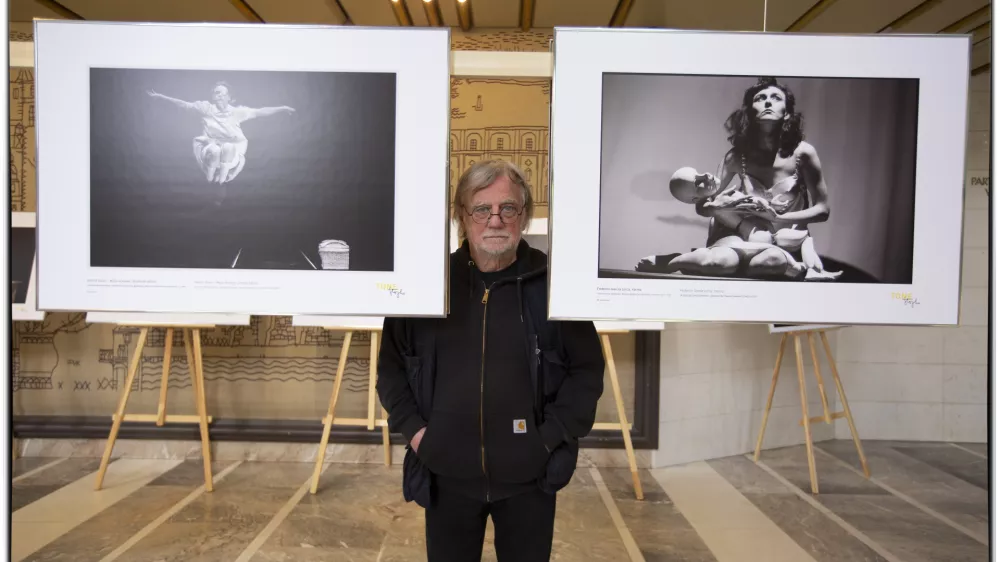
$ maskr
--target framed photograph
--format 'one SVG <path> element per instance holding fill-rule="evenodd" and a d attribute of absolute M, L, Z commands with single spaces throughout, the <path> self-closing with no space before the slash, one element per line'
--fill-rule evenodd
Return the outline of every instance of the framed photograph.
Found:
<path fill-rule="evenodd" d="M 556 29 L 553 79 L 550 316 L 557 319 L 759 322 L 855 324 L 956 324 L 958 316 L 970 41 L 968 36 L 853 36 L 642 30 Z"/>
<path fill-rule="evenodd" d="M 450 37 L 448 29 L 393 29 L 328 26 L 97 23 L 47 20 L 35 22 L 39 204 L 39 306 L 43 309 L 128 312 L 259 314 L 316 314 L 441 316 L 445 315 L 448 175 Z"/>
<path fill-rule="evenodd" d="M 28 212 L 11 212 L 10 250 L 12 321 L 43 321 L 46 313 L 37 309 L 36 304 L 36 214 Z"/>

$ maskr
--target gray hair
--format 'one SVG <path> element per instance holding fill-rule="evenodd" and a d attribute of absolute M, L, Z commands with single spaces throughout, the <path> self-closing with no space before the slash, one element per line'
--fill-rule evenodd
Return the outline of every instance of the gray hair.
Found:
<path fill-rule="evenodd" d="M 522 170 L 513 163 L 502 160 L 486 160 L 477 162 L 464 172 L 460 178 L 456 190 L 452 210 L 452 217 L 458 226 L 458 237 L 460 242 L 465 239 L 465 230 L 463 220 L 467 213 L 463 212 L 464 206 L 474 194 L 488 187 L 502 177 L 508 178 L 515 186 L 519 187 L 521 192 L 523 209 L 521 217 L 523 231 L 529 225 L 533 216 L 534 204 L 530 186 Z"/>

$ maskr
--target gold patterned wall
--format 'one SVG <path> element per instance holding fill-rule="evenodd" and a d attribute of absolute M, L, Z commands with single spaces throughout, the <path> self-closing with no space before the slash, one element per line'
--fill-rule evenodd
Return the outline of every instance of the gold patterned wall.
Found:
<path fill-rule="evenodd" d="M 253 317 L 250 326 L 218 328 L 201 333 L 209 414 L 221 418 L 262 419 L 318 419 L 325 415 L 344 335 L 315 328 L 293 328 L 290 317 Z M 14 415 L 109 415 L 114 409 L 137 343 L 138 329 L 86 323 L 84 313 L 49 313 L 43 322 L 14 322 L 13 331 Z M 518 163 L 529 173 L 539 207 L 536 216 L 547 217 L 549 80 L 512 80 L 456 79 L 452 81 L 452 190 L 459 172 L 481 158 L 504 158 Z M 32 69 L 12 68 L 10 75 L 11 123 L 10 121 L 12 211 L 35 211 L 34 76 Z M 149 333 L 127 411 L 154 413 L 161 382 L 165 330 L 156 328 Z M 354 334 L 337 414 L 349 417 L 364 417 L 367 411 L 369 341 L 366 334 Z M 465 50 L 547 50 L 551 34 L 506 32 L 453 34 L 453 48 Z M 167 405 L 171 413 L 194 413 L 190 376 L 179 332 L 175 336 Z M 628 415 L 632 416 L 634 399 L 634 336 L 614 335 L 612 341 Z M 599 409 L 599 420 L 614 421 L 616 413 L 609 383 Z M 10 40 L 31 40 L 21 32 Z"/>

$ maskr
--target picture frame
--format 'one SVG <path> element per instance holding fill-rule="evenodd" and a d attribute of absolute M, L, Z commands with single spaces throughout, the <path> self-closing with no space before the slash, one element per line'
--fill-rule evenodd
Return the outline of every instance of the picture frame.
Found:
<path fill-rule="evenodd" d="M 550 318 L 559 319 L 906 325 L 954 325 L 958 323 L 970 42 L 966 35 L 825 35 L 667 30 L 556 28 L 553 78 L 550 225 Z M 777 110 L 753 108 L 754 100 L 770 86 L 761 107 L 776 95 L 784 106 L 792 92 L 799 109 L 782 108 L 774 125 L 763 122 Z M 724 212 L 702 216 L 707 201 L 750 221 L 745 233 L 723 220 Z M 803 240 L 810 240 L 825 269 L 812 267 Z M 791 128 L 796 115 L 804 116 L 804 139 Z M 906 107 L 880 118 L 877 107 Z M 787 227 L 798 238 L 796 250 L 787 245 Z M 757 234 L 771 237 L 751 248 Z M 878 137 L 879 149 L 861 139 Z M 834 280 L 808 277 L 843 274 Z"/>
<path fill-rule="evenodd" d="M 45 319 L 45 312 L 38 309 L 36 303 L 37 268 L 36 235 L 36 214 L 31 212 L 11 212 L 11 225 L 11 318 L 15 321 L 41 321 Z"/>
<path fill-rule="evenodd" d="M 446 28 L 432 29 L 302 25 L 131 23 L 35 20 L 38 167 L 39 308 L 43 310 L 209 314 L 412 316 L 442 317 L 446 312 L 450 31 Z"/>

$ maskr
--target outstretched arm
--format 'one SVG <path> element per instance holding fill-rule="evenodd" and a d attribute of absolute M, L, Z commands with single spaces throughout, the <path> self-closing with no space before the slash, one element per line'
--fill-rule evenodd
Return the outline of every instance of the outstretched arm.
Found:
<path fill-rule="evenodd" d="M 248 118 L 265 117 L 281 113 L 294 113 L 295 109 L 288 106 L 281 106 L 275 107 L 252 108 L 248 110 Z"/>
<path fill-rule="evenodd" d="M 152 90 L 148 90 L 147 92 L 151 97 L 163 99 L 172 103 L 183 109 L 191 110 L 195 110 L 196 108 L 195 104 L 193 103 L 170 97 L 156 92 Z"/>

